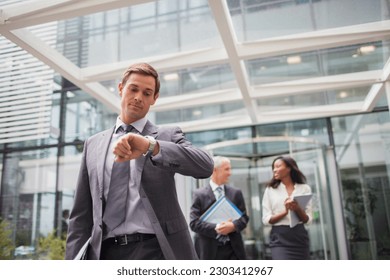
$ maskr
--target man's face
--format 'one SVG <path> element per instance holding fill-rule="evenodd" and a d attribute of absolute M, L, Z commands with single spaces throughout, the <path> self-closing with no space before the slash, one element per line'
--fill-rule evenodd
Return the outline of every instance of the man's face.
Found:
<path fill-rule="evenodd" d="M 155 93 L 155 79 L 151 76 L 141 75 L 143 74 L 132 73 L 127 80 L 125 84 L 119 83 L 118 87 L 121 100 L 121 111 L 120 118 L 124 123 L 129 124 L 144 117 L 148 112 L 151 105 L 154 105 L 159 95 Z"/>
<path fill-rule="evenodd" d="M 226 161 L 222 163 L 220 167 L 214 169 L 215 175 L 215 183 L 217 183 L 219 185 L 228 183 L 229 179 L 229 178 L 231 175 L 231 163 Z"/>

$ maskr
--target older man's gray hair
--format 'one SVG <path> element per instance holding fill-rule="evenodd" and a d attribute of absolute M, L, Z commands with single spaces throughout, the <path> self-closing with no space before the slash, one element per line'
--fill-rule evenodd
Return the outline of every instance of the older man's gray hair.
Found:
<path fill-rule="evenodd" d="M 226 157 L 220 156 L 215 156 L 214 158 L 213 156 L 214 164 L 214 168 L 218 168 L 225 162 L 229 162 L 230 164 L 230 159 Z"/>

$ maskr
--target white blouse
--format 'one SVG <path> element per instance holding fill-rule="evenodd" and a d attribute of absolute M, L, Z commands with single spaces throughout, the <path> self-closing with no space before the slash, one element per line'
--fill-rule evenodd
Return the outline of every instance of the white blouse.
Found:
<path fill-rule="evenodd" d="M 263 198 L 262 203 L 262 218 L 263 224 L 267 225 L 271 225 L 269 222 L 273 215 L 281 213 L 285 211 L 284 201 L 289 197 L 285 185 L 281 182 L 278 188 L 266 187 Z M 292 197 L 295 195 L 310 194 L 311 190 L 310 186 L 306 184 L 294 184 L 294 190 L 291 195 Z M 308 215 L 309 219 L 307 223 L 310 223 L 312 219 L 312 204 L 310 200 L 305 210 L 306 214 Z M 289 215 L 287 215 L 273 225 L 290 225 L 290 220 Z"/>

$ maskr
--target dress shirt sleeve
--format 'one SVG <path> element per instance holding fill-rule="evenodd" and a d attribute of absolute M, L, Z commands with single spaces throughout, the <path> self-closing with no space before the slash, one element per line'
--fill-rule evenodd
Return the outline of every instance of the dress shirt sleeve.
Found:
<path fill-rule="evenodd" d="M 271 225 L 269 222 L 272 216 L 271 202 L 270 199 L 269 195 L 270 195 L 269 191 L 269 187 L 266 187 L 265 191 L 264 192 L 262 203 L 262 221 L 264 225 Z"/>

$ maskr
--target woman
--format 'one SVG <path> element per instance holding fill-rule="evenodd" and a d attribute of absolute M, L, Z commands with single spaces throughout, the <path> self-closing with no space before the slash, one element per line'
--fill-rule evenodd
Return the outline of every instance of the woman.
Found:
<path fill-rule="evenodd" d="M 264 193 L 262 204 L 263 213 L 262 214 L 262 220 L 265 225 L 272 225 L 270 237 L 270 244 L 272 259 L 276 259 L 283 260 L 310 259 L 309 240 L 308 233 L 303 225 L 311 221 L 311 201 L 303 210 L 293 198 L 298 195 L 311 194 L 311 190 L 310 186 L 306 184 L 306 178 L 299 169 L 296 162 L 293 158 L 285 156 L 280 156 L 275 159 L 272 164 L 273 176 Z M 289 211 L 294 211 L 299 221 L 296 226 L 290 228 L 290 218 Z"/>

